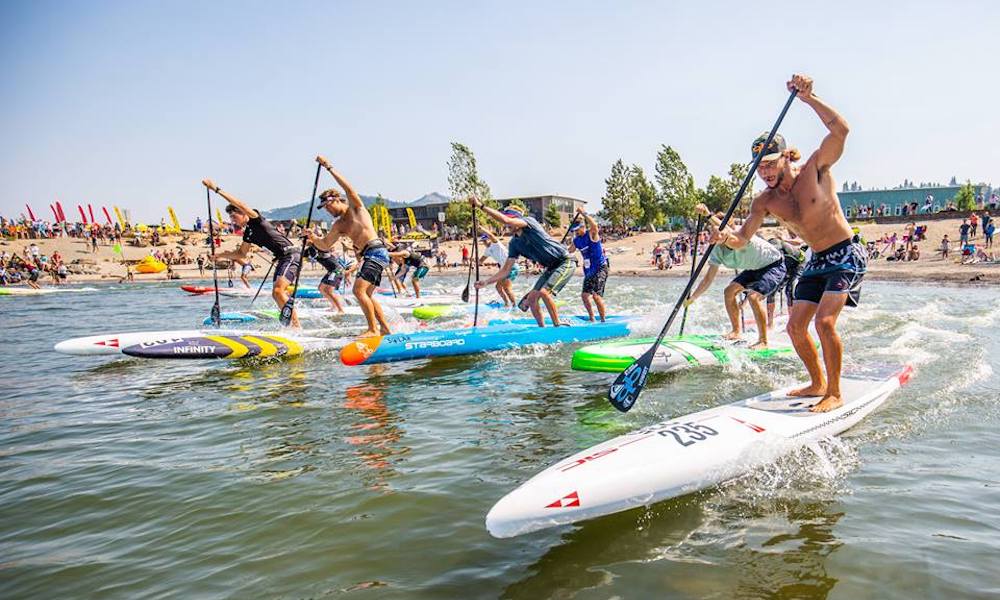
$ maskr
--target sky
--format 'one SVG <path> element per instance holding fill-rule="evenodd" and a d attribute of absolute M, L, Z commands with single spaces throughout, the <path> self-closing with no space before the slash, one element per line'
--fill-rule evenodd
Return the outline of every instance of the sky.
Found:
<path fill-rule="evenodd" d="M 952 177 L 1000 184 L 1000 71 L 1000 2 L 593 2 L 379 1 L 343 2 L 8 0 L 0 4 L 0 215 L 15 217 L 29 204 L 38 216 L 51 216 L 47 205 L 59 199 L 69 217 L 78 203 L 129 208 L 135 218 L 157 223 L 171 204 L 186 226 L 205 211 L 204 176 L 260 209 L 291 205 L 310 197 L 317 153 L 323 153 L 359 192 L 408 202 L 432 191 L 447 193 L 447 164 L 453 140 L 470 146 L 495 197 L 561 194 L 584 198 L 597 209 L 613 161 L 640 164 L 650 177 L 660 144 L 676 148 L 701 187 L 734 162 L 749 162 L 749 142 L 773 123 L 786 97 L 785 82 L 793 72 L 815 78 L 815 91 L 852 125 L 844 156 L 832 171 L 839 181 L 856 181 L 866 187 L 892 187 L 905 180 L 946 182 Z M 797 102 L 780 131 L 808 156 L 826 131 L 811 109 Z"/>

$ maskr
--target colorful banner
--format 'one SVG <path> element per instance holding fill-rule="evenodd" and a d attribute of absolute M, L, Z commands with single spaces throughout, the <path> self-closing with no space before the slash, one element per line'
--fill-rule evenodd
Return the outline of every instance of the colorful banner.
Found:
<path fill-rule="evenodd" d="M 59 222 L 59 216 L 57 211 L 54 205 L 50 203 L 50 209 L 51 209 L 54 216 L 54 222 Z"/>
<path fill-rule="evenodd" d="M 224 218 L 223 220 L 222 215 L 219 208 L 217 207 L 216 206 L 215 213 L 216 211 L 217 223 L 220 227 L 223 222 L 224 224 Z"/>
<path fill-rule="evenodd" d="M 417 223 L 413 209 L 407 206 L 406 211 L 411 229 L 417 229 Z"/>
<path fill-rule="evenodd" d="M 96 219 L 94 218 L 94 214 L 93 210 L 92 205 L 88 203 L 88 209 L 90 217 L 90 221 L 92 224 L 96 224 Z"/>
<path fill-rule="evenodd" d="M 89 224 L 88 223 L 83 207 L 80 205 L 78 205 L 78 209 L 83 223 L 85 225 Z"/>
<path fill-rule="evenodd" d="M 28 213 L 28 215 L 31 221 L 35 221 L 36 219 L 34 214 L 32 210 L 28 204 L 26 203 L 25 205 L 27 209 Z"/>
<path fill-rule="evenodd" d="M 102 209 L 105 216 L 107 220 L 108 225 L 112 225 L 113 223 L 112 219 L 107 208 L 102 206 Z"/>
<path fill-rule="evenodd" d="M 58 221 L 62 222 L 66 222 L 66 217 L 60 202 L 56 201 L 55 205 L 57 210 Z"/>
<path fill-rule="evenodd" d="M 120 210 L 117 206 L 113 206 L 113 209 L 118 220 L 119 224 L 123 231 L 126 229 L 126 222 Z"/>
<path fill-rule="evenodd" d="M 113 247 L 112 249 L 114 253 L 118 254 L 122 254 L 122 248 L 120 244 L 116 243 Z"/>
<path fill-rule="evenodd" d="M 181 227 L 177 217 L 173 208 L 167 205 L 168 212 L 172 222 L 173 229 L 175 233 L 180 233 Z"/>

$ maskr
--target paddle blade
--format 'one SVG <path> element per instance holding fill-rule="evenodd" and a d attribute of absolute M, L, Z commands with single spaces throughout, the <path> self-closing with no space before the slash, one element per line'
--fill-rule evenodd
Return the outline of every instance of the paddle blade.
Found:
<path fill-rule="evenodd" d="M 291 324 L 294 307 L 294 295 L 285 304 L 282 308 L 279 321 L 282 326 L 286 327 Z"/>
<path fill-rule="evenodd" d="M 632 408 L 643 388 L 650 369 L 656 346 L 654 345 L 637 360 L 619 375 L 609 389 L 608 399 L 615 408 L 622 412 L 626 412 Z"/>
<path fill-rule="evenodd" d="M 468 284 L 464 289 L 461 295 L 461 300 L 466 303 L 469 301 L 470 295 L 470 290 Z"/>
<path fill-rule="evenodd" d="M 210 313 L 211 323 L 214 328 L 220 328 L 221 324 L 221 313 L 219 304 L 215 303 L 212 308 Z"/>

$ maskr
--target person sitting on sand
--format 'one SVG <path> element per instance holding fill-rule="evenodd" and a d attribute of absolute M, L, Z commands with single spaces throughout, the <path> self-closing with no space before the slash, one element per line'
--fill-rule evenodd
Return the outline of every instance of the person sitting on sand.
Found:
<path fill-rule="evenodd" d="M 758 339 L 751 349 L 766 349 L 768 345 L 767 330 L 767 318 L 762 300 L 777 291 L 786 278 L 786 268 L 781 251 L 759 236 L 753 235 L 747 244 L 737 250 L 722 244 L 717 244 L 709 258 L 709 267 L 702 279 L 685 303 L 688 307 L 711 286 L 721 266 L 738 270 L 739 274 L 724 289 L 724 302 L 731 326 L 731 331 L 723 336 L 726 340 L 740 340 L 742 332 L 738 296 L 746 291 L 755 318 Z M 697 213 L 706 216 L 711 239 L 715 241 L 719 235 L 718 227 L 721 215 L 712 215 L 704 204 L 699 204 L 694 208 Z"/>
<path fill-rule="evenodd" d="M 910 249 L 907 253 L 906 261 L 914 261 L 918 260 L 920 255 L 919 248 L 918 244 L 913 244 Z"/>
<path fill-rule="evenodd" d="M 353 293 L 366 318 L 367 328 L 360 337 L 384 335 L 391 333 L 380 304 L 374 296 L 374 292 L 381 283 L 383 273 L 391 261 L 385 243 L 377 234 L 370 215 L 365 207 L 361 198 L 350 184 L 320 154 L 315 160 L 326 169 L 344 191 L 346 198 L 337 190 L 332 188 L 322 192 L 319 197 L 319 207 L 326 209 L 333 219 L 330 229 L 324 236 L 318 236 L 311 231 L 306 232 L 307 240 L 319 250 L 330 250 L 336 240 L 342 236 L 349 238 L 353 243 L 355 249 L 361 249 L 358 258 L 361 262 L 353 288 Z"/>
<path fill-rule="evenodd" d="M 482 288 L 508 277 L 518 258 L 525 257 L 540 264 L 545 270 L 537 280 L 532 289 L 518 304 L 522 311 L 530 309 L 539 327 L 545 327 L 545 322 L 538 304 L 540 300 L 544 302 L 554 326 L 561 326 L 555 298 L 573 276 L 574 264 L 565 248 L 552 238 L 534 218 L 526 215 L 514 207 L 509 207 L 501 211 L 486 206 L 477 198 L 469 197 L 470 206 L 478 207 L 488 216 L 506 227 L 512 236 L 508 246 L 508 257 L 499 272 L 488 278 L 475 283 L 477 288 Z"/>

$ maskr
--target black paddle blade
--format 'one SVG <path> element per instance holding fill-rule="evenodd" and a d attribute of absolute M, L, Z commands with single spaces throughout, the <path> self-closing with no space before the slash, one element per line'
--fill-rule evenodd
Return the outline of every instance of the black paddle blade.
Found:
<path fill-rule="evenodd" d="M 626 412 L 632 408 L 645 384 L 656 348 L 655 344 L 635 362 L 622 372 L 618 376 L 609 389 L 608 399 L 615 408 L 622 412 Z"/>
<path fill-rule="evenodd" d="M 294 297 L 292 295 L 282 308 L 279 321 L 282 326 L 286 327 L 291 324 L 294 307 Z"/>
<path fill-rule="evenodd" d="M 212 308 L 210 314 L 211 321 L 214 328 L 221 328 L 221 313 L 219 303 L 215 303 Z"/>
<path fill-rule="evenodd" d="M 469 301 L 470 295 L 470 290 L 468 284 L 464 289 L 461 295 L 461 300 L 466 303 Z"/>

